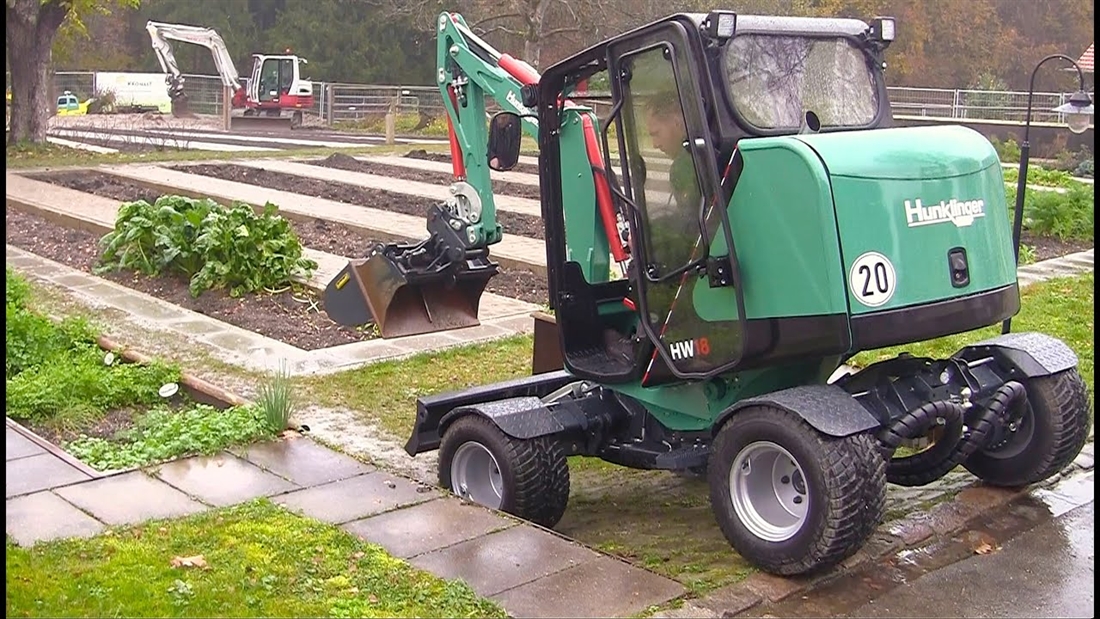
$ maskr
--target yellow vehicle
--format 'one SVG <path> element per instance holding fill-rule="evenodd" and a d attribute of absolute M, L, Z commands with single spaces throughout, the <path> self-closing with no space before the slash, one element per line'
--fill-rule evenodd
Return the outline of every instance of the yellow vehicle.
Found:
<path fill-rule="evenodd" d="M 57 115 L 84 115 L 88 113 L 88 108 L 92 98 L 82 102 L 73 94 L 69 91 L 66 91 L 57 98 Z"/>

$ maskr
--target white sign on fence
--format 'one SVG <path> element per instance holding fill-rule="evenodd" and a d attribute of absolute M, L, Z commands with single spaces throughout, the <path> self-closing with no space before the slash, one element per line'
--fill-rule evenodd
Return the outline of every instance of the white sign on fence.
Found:
<path fill-rule="evenodd" d="M 156 109 L 163 113 L 171 113 L 171 101 L 168 95 L 165 73 L 140 73 L 96 72 L 94 90 L 98 94 L 109 91 L 114 93 L 116 108 L 135 107 L 147 109 Z"/>

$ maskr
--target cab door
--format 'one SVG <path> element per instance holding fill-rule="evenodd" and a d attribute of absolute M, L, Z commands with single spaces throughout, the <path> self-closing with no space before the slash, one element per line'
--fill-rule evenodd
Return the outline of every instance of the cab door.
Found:
<path fill-rule="evenodd" d="M 669 20 L 608 47 L 613 97 L 622 102 L 620 152 L 624 188 L 633 206 L 630 219 L 634 261 L 630 276 L 637 298 L 641 327 L 656 348 L 642 377 L 643 385 L 709 377 L 734 367 L 743 354 L 744 308 L 736 277 L 736 262 L 726 215 L 727 189 L 723 187 L 715 150 L 705 116 L 702 81 L 697 70 L 706 65 L 683 24 Z"/>

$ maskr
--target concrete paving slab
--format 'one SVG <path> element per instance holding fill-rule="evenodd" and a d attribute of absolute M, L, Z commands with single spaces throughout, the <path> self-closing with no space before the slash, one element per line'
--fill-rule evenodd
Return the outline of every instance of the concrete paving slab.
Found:
<path fill-rule="evenodd" d="M 453 174 L 453 165 L 449 162 L 435 161 L 392 155 L 356 156 L 355 158 L 363 161 L 439 173 Z M 491 170 L 489 175 L 492 179 L 506 182 L 536 186 L 540 183 L 538 175 L 512 171 L 506 172 Z"/>
<path fill-rule="evenodd" d="M 439 550 L 414 557 L 410 561 L 413 565 L 448 579 L 462 578 L 481 596 L 492 596 L 562 570 L 597 558 L 599 553 L 527 524 L 524 524 L 482 536 Z"/>
<path fill-rule="evenodd" d="M 538 617 L 621 617 L 634 615 L 651 606 L 665 603 L 684 594 L 685 588 L 675 581 L 632 566 L 612 558 L 602 556 L 493 596 L 512 616 L 517 618 Z"/>
<path fill-rule="evenodd" d="M 6 427 L 6 446 L 5 453 L 6 461 L 47 453 L 45 449 L 10 427 Z"/>
<path fill-rule="evenodd" d="M 405 214 L 353 205 L 326 199 L 173 170 L 153 165 L 129 165 L 102 166 L 100 170 L 156 189 L 194 196 L 205 196 L 223 202 L 243 202 L 255 205 L 262 205 L 269 202 L 279 205 L 280 210 L 285 216 L 295 218 L 317 218 L 339 223 L 363 230 L 372 236 L 394 240 L 419 241 L 425 236 L 425 218 Z M 541 240 L 505 234 L 504 239 L 492 247 L 492 257 L 503 266 L 526 268 L 545 276 L 546 270 L 545 243 Z"/>
<path fill-rule="evenodd" d="M 7 498 L 36 492 L 92 479 L 90 476 L 71 466 L 53 454 L 45 451 L 40 454 L 12 460 L 6 462 L 6 480 L 5 489 Z"/>
<path fill-rule="evenodd" d="M 192 319 L 184 317 L 173 320 L 166 320 L 165 325 L 177 331 L 186 333 L 192 335 L 203 335 L 220 332 L 224 330 L 224 322 L 205 319 Z"/>
<path fill-rule="evenodd" d="M 195 457 L 174 461 L 161 466 L 155 471 L 156 477 L 210 505 L 225 506 L 237 504 L 263 496 L 269 496 L 299 489 L 297 485 L 283 479 L 229 453 L 223 453 L 208 457 Z"/>
<path fill-rule="evenodd" d="M 112 300 L 113 305 L 129 313 L 149 321 L 158 322 L 177 318 L 179 314 L 177 306 L 171 305 L 152 297 L 144 298 L 134 295 L 121 295 Z"/>
<path fill-rule="evenodd" d="M 96 480 L 82 484 L 56 489 L 56 494 L 109 525 L 121 525 L 135 523 L 150 519 L 179 517 L 204 511 L 206 507 L 164 482 L 153 478 L 140 470 Z"/>
<path fill-rule="evenodd" d="M 448 184 L 439 184 L 401 179 L 397 178 L 300 163 L 286 160 L 269 160 L 234 160 L 234 164 L 280 173 L 300 176 L 327 181 L 343 183 L 365 188 L 385 191 L 444 202 L 452 197 Z M 494 194 L 494 203 L 498 210 L 518 213 L 541 218 L 541 206 L 538 200 L 499 194 Z"/>
<path fill-rule="evenodd" d="M 333 450 L 310 439 L 299 438 L 253 444 L 237 452 L 241 457 L 258 466 L 284 478 L 302 487 L 316 486 L 372 472 L 376 469 L 351 457 Z"/>
<path fill-rule="evenodd" d="M 436 550 L 495 531 L 518 525 L 519 521 L 509 518 L 477 505 L 467 503 L 456 497 L 449 496 L 422 503 L 418 505 L 347 523 L 342 528 L 371 542 L 381 545 L 391 554 L 400 558 L 407 558 Z"/>
<path fill-rule="evenodd" d="M 391 510 L 396 508 L 430 500 L 439 496 L 438 492 L 430 488 L 421 492 L 419 485 L 406 479 L 379 471 L 274 497 L 273 501 L 293 511 L 297 511 L 326 522 L 341 524 Z"/>
<path fill-rule="evenodd" d="M 56 283 L 71 288 L 79 288 L 88 286 L 97 283 L 97 278 L 81 272 L 74 272 L 62 274 L 49 279 Z"/>
<path fill-rule="evenodd" d="M 73 537 L 89 537 L 103 530 L 105 525 L 89 516 L 51 492 L 45 491 L 6 500 L 6 533 L 20 546 L 30 546 L 38 542 Z"/>

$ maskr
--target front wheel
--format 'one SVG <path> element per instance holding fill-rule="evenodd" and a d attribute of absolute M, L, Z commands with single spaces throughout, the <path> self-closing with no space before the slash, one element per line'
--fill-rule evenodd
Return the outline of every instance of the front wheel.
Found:
<path fill-rule="evenodd" d="M 549 528 L 555 526 L 564 513 L 568 499 L 570 484 L 568 466 L 564 452 L 559 443 L 550 437 L 521 440 L 505 435 L 495 424 L 483 417 L 471 415 L 459 419 L 448 426 L 442 438 L 439 453 L 439 485 L 462 497 L 490 508 L 500 510 Z"/>
<path fill-rule="evenodd" d="M 721 428 L 712 446 L 708 475 L 712 507 L 720 527 L 728 541 L 741 555 L 766 571 L 785 576 L 809 573 L 833 566 L 856 552 L 874 529 L 881 514 L 886 489 L 885 464 L 869 434 L 861 434 L 840 438 L 823 435 L 789 412 L 774 407 L 756 406 L 739 412 Z"/>
<path fill-rule="evenodd" d="M 964 461 L 963 466 L 974 475 L 990 484 L 1009 487 L 1018 487 L 1045 480 L 1059 472 L 1077 456 L 1087 441 L 1090 423 L 1088 393 L 1082 378 L 1076 369 L 1069 369 L 1048 376 L 1036 377 L 1023 381 L 1027 396 L 1018 416 L 1010 422 L 1008 430 L 993 444 L 975 453 Z"/>

